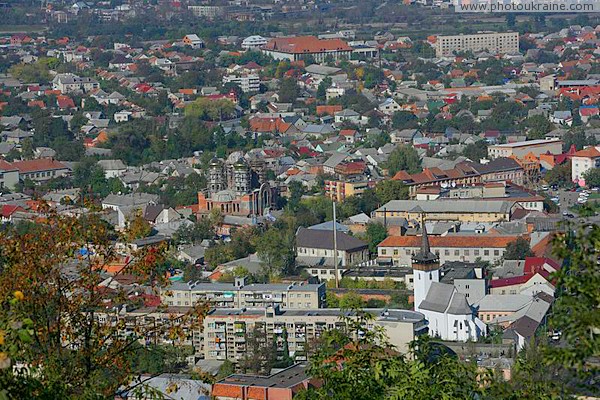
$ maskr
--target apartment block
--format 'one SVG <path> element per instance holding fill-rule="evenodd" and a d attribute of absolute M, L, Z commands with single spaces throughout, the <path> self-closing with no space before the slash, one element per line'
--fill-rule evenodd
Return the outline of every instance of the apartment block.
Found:
<path fill-rule="evenodd" d="M 437 36 L 433 45 L 435 49 L 437 57 L 451 56 L 458 52 L 467 51 L 477 52 L 486 51 L 496 54 L 518 53 L 519 49 L 519 32 L 504 32 L 502 33 L 480 33 L 468 35 Z"/>
<path fill-rule="evenodd" d="M 275 304 L 284 309 L 292 308 L 305 309 L 317 309 L 325 306 L 325 284 L 308 284 L 304 283 L 280 284 L 245 284 L 244 278 L 238 278 L 233 284 L 225 283 L 176 282 L 161 290 L 161 302 L 168 306 L 176 306 L 189 307 L 201 302 L 209 302 L 213 308 L 227 308 L 263 307 L 269 304 Z"/>
<path fill-rule="evenodd" d="M 281 310 L 277 306 L 264 308 L 227 310 L 215 309 L 204 318 L 204 359 L 237 361 L 244 357 L 247 350 L 246 344 L 248 337 L 258 331 L 265 335 L 268 343 L 275 342 L 278 353 L 284 351 L 284 340 L 286 340 L 290 356 L 297 361 L 306 361 L 309 348 L 325 330 L 338 329 L 346 332 L 346 323 L 342 317 L 353 318 L 354 316 L 345 311 L 338 309 L 298 310 Z M 386 331 L 392 345 L 402 352 L 407 352 L 409 343 L 416 337 L 429 331 L 423 314 L 413 311 L 405 310 L 367 309 L 375 318 L 371 327 L 380 326 Z"/>
<path fill-rule="evenodd" d="M 223 84 L 232 83 L 239 85 L 242 91 L 246 93 L 251 92 L 258 92 L 260 88 L 260 80 L 258 75 L 251 75 L 232 75 L 224 76 L 222 79 Z"/>
<path fill-rule="evenodd" d="M 187 10 L 191 11 L 194 16 L 199 17 L 204 17 L 208 19 L 213 19 L 223 14 L 224 12 L 224 8 L 219 6 L 203 5 L 190 5 Z"/>

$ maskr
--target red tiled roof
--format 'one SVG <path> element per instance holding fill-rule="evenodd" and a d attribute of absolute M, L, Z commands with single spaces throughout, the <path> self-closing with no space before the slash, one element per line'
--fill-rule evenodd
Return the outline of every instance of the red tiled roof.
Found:
<path fill-rule="evenodd" d="M 24 211 L 26 210 L 17 205 L 2 205 L 1 210 L 1 215 L 4 217 L 8 217 L 12 215 L 14 213 L 18 211 Z"/>
<path fill-rule="evenodd" d="M 18 169 L 20 173 L 25 173 L 32 172 L 53 170 L 66 169 L 65 165 L 55 160 L 46 158 L 47 159 L 41 159 L 29 160 L 13 162 L 12 165 L 14 168 Z"/>
<path fill-rule="evenodd" d="M 576 152 L 573 156 L 578 157 L 582 157 L 593 158 L 600 157 L 600 151 L 597 150 L 596 147 L 589 147 L 587 148 Z"/>
<path fill-rule="evenodd" d="M 516 240 L 517 236 L 466 236 L 433 236 L 429 238 L 430 247 L 469 247 L 492 248 L 504 248 L 510 243 Z M 389 236 L 377 246 L 380 247 L 421 247 L 421 236 Z"/>
<path fill-rule="evenodd" d="M 240 386 L 231 385 L 229 384 L 217 383 L 213 385 L 212 392 L 212 396 L 217 397 L 217 396 L 237 399 L 237 398 L 242 399 L 242 392 L 243 388 Z"/>
<path fill-rule="evenodd" d="M 70 97 L 62 95 L 58 95 L 60 96 L 57 96 L 57 101 L 58 107 L 62 109 L 69 108 L 75 108 L 75 106 L 74 102 Z"/>
<path fill-rule="evenodd" d="M 0 170 L 7 171 L 14 171 L 18 169 L 12 164 L 4 160 L 0 159 Z"/>
<path fill-rule="evenodd" d="M 287 131 L 291 126 L 291 124 L 285 122 L 280 118 L 264 118 L 256 117 L 249 120 L 250 128 L 251 130 L 256 132 L 271 133 L 275 132 L 279 133 L 283 133 Z"/>
<path fill-rule="evenodd" d="M 282 38 L 274 38 L 264 46 L 264 49 L 286 53 L 299 54 L 303 54 L 318 53 L 328 51 L 352 51 L 352 48 L 345 42 L 340 39 L 325 39 L 321 40 L 314 36 L 298 36 L 300 37 Z"/>

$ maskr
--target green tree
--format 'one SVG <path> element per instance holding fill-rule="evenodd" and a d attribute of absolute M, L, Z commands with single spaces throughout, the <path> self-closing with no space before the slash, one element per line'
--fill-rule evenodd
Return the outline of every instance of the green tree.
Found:
<path fill-rule="evenodd" d="M 388 235 L 387 230 L 384 225 L 378 222 L 369 222 L 366 227 L 366 238 L 369 245 L 369 249 L 371 253 L 377 253 L 377 245 L 383 241 Z"/>
<path fill-rule="evenodd" d="M 238 363 L 239 368 L 246 373 L 249 373 L 265 375 L 269 374 L 276 360 L 276 354 L 273 350 L 271 343 L 267 339 L 266 326 L 259 324 L 254 324 L 254 326 L 251 330 L 247 330 L 245 334 L 246 338 L 246 351 Z M 245 329 L 248 329 L 247 324 Z"/>
<path fill-rule="evenodd" d="M 298 86 L 296 78 L 283 78 L 281 82 L 278 94 L 279 94 L 279 101 L 283 103 L 294 103 L 299 96 L 300 92 L 300 88 Z"/>
<path fill-rule="evenodd" d="M 534 255 L 531 250 L 529 242 L 525 238 L 519 237 L 514 241 L 510 242 L 506 247 L 504 255 L 504 260 L 523 260 L 527 257 L 533 256 Z"/>
<path fill-rule="evenodd" d="M 416 128 L 418 125 L 417 117 L 411 112 L 407 111 L 398 111 L 393 114 L 392 119 L 392 124 L 393 128 L 398 129 L 405 129 Z"/>
<path fill-rule="evenodd" d="M 478 162 L 482 159 L 487 158 L 487 142 L 482 140 L 475 143 L 471 143 L 465 146 L 463 152 L 463 156 L 473 161 Z"/>
<path fill-rule="evenodd" d="M 208 218 L 203 218 L 192 224 L 182 224 L 175 232 L 173 236 L 173 242 L 176 244 L 197 244 L 206 239 L 212 239 L 215 235 L 215 233 L 212 224 Z"/>
<path fill-rule="evenodd" d="M 600 168 L 591 168 L 583 174 L 583 178 L 585 179 L 586 186 L 591 187 L 600 187 Z"/>
<path fill-rule="evenodd" d="M 561 342 L 559 346 L 549 346 L 544 348 L 545 362 L 550 365 L 555 364 L 563 366 L 577 378 L 576 382 L 589 390 L 597 392 L 597 378 L 600 373 L 600 368 L 594 360 L 600 356 L 600 292 L 598 288 L 600 284 L 600 267 L 598 263 L 598 250 L 600 246 L 600 226 L 594 225 L 589 228 L 579 228 L 576 234 L 568 233 L 567 235 L 557 236 L 554 244 L 556 256 L 565 260 L 563 267 L 556 272 L 553 276 L 557 290 L 557 298 L 553 305 L 553 310 L 549 322 L 549 328 L 561 332 Z"/>
<path fill-rule="evenodd" d="M 571 182 L 571 163 L 570 161 L 561 165 L 557 165 L 545 174 L 544 179 L 549 185 L 556 185 L 562 187 L 569 185 Z"/>
<path fill-rule="evenodd" d="M 317 90 L 317 99 L 321 100 L 325 100 L 326 96 L 326 91 L 332 84 L 332 79 L 329 77 L 325 77 L 319 84 Z"/>
<path fill-rule="evenodd" d="M 385 180 L 378 183 L 375 189 L 375 193 L 379 201 L 379 204 L 384 204 L 392 200 L 407 200 L 409 197 L 409 192 L 408 188 L 404 183 L 400 181 L 390 180 Z"/>
<path fill-rule="evenodd" d="M 542 115 L 536 115 L 529 117 L 524 121 L 524 125 L 527 130 L 527 138 L 530 140 L 536 139 L 540 139 L 544 138 L 546 134 L 554 129 L 554 125 L 548 120 L 546 116 Z"/>
<path fill-rule="evenodd" d="M 422 171 L 421 164 L 421 160 L 416 150 L 412 147 L 405 145 L 401 145 L 392 151 L 385 165 L 387 167 L 389 176 L 394 176 L 399 171 L 406 171 L 409 173 L 417 173 Z"/>

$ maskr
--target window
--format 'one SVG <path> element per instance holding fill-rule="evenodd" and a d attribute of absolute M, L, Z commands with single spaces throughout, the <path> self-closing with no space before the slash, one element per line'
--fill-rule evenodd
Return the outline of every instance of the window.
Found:
<path fill-rule="evenodd" d="M 407 255 L 411 255 L 411 250 L 407 249 L 405 251 L 406 256 Z"/>
<path fill-rule="evenodd" d="M 484 250 L 484 256 L 489 256 L 490 255 L 489 250 Z"/>
<path fill-rule="evenodd" d="M 479 256 L 479 252 L 480 253 L 478 249 L 476 249 L 475 251 L 474 249 L 474 254 L 475 256 Z"/>
<path fill-rule="evenodd" d="M 464 250 L 464 254 L 465 256 L 469 256 L 470 255 L 470 251 L 468 250 Z"/>
<path fill-rule="evenodd" d="M 444 253 L 445 256 L 449 256 L 450 255 L 450 251 L 449 250 L 445 250 Z"/>
<path fill-rule="evenodd" d="M 386 249 L 382 249 L 381 252 L 382 255 L 386 255 L 387 252 Z"/>
<path fill-rule="evenodd" d="M 499 252 L 500 254 L 499 250 L 494 250 L 494 256 L 499 256 Z"/>
<path fill-rule="evenodd" d="M 454 252 L 454 256 L 459 256 L 460 252 L 459 250 L 455 250 Z"/>
<path fill-rule="evenodd" d="M 399 254 L 399 250 L 398 249 L 394 249 L 393 251 L 393 255 L 396 256 L 400 255 Z"/>

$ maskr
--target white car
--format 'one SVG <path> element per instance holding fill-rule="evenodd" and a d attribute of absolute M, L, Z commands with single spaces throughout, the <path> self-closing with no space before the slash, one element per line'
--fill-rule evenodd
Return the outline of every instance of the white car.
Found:
<path fill-rule="evenodd" d="M 579 198 L 577 202 L 581 204 L 583 204 L 587 202 L 587 199 L 585 198 Z"/>

